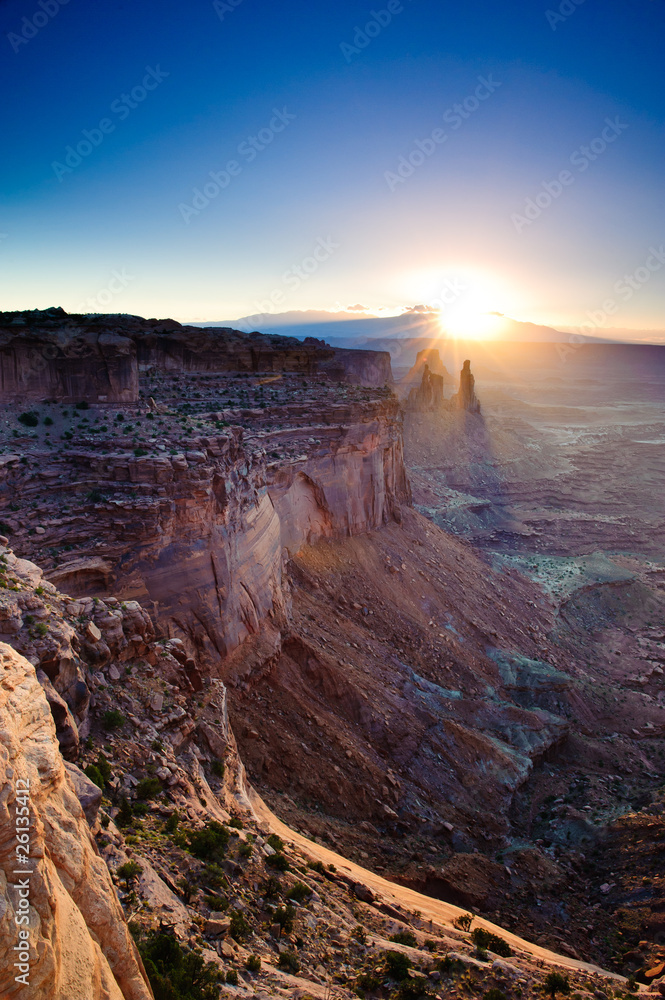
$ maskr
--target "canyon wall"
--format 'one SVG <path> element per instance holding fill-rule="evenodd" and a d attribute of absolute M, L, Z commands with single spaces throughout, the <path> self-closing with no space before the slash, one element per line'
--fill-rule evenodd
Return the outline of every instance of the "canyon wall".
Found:
<path fill-rule="evenodd" d="M 42 997 L 51 1000 L 151 1000 L 152 996 L 105 862 L 100 858 L 85 817 L 59 751 L 51 711 L 32 665 L 11 647 L 0 642 L 0 784 L 3 790 L 0 804 L 0 995 L 5 998 Z M 23 792 L 27 787 L 30 813 L 28 864 L 23 866 L 17 860 L 17 817 L 23 809 Z M 29 985 L 15 981 L 25 970 L 17 967 L 21 914 L 29 914 L 27 945 L 29 954 Z M 18 881 L 28 882 L 29 910 L 20 901 Z"/>
<path fill-rule="evenodd" d="M 22 405 L 49 400 L 66 402 L 111 403 L 138 401 L 139 395 L 139 372 L 153 368 L 164 372 L 199 373 L 239 372 L 253 373 L 285 372 L 312 375 L 321 371 L 334 380 L 369 386 L 382 386 L 393 382 L 388 352 L 338 350 L 309 337 L 304 343 L 292 337 L 255 333 L 247 334 L 228 328 L 203 328 L 184 326 L 172 320 L 147 320 L 131 316 L 69 315 L 59 308 L 0 314 L 0 399 Z"/>
<path fill-rule="evenodd" d="M 283 620 L 289 591 L 283 584 L 284 559 L 322 537 L 340 538 L 371 530 L 400 517 L 400 505 L 411 498 L 403 464 L 400 409 L 393 397 L 378 400 L 320 408 L 296 404 L 278 411 L 289 426 L 269 432 L 260 429 L 260 417 L 255 417 L 256 431 L 250 435 L 240 425 L 192 440 L 188 452 L 139 456 L 117 449 L 105 455 L 89 447 L 32 456 L 25 464 L 12 455 L 0 464 L 0 495 L 6 508 L 46 498 L 37 527 L 10 517 L 23 553 L 35 557 L 58 549 L 66 539 L 68 553 L 47 571 L 48 577 L 62 589 L 78 595 L 112 593 L 145 603 L 164 626 L 188 634 L 209 666 L 236 647 L 272 614 Z M 270 462 L 268 449 L 287 445 L 294 456 Z"/>

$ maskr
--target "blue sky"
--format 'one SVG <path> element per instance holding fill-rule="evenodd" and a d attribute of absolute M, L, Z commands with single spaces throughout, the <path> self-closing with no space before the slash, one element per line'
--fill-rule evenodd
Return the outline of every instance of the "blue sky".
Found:
<path fill-rule="evenodd" d="M 118 311 L 193 320 L 230 319 L 250 313 L 364 304 L 376 312 L 440 300 L 445 283 L 457 281 L 466 289 L 454 306 L 466 316 L 492 308 L 519 319 L 573 326 L 606 312 L 602 325 L 639 329 L 665 329 L 665 265 L 652 255 L 665 243 L 663 180 L 665 85 L 663 0 L 504 4 L 472 0 L 463 5 L 417 0 L 317 4 L 255 0 L 180 5 L 171 0 L 85 4 L 78 0 L 7 0 L 0 4 L 0 72 L 3 155 L 0 159 L 0 309 L 61 305 L 69 311 Z"/>

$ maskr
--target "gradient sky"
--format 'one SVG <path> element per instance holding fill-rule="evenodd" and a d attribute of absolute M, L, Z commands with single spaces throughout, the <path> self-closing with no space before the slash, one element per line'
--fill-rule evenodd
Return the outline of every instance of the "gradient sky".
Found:
<path fill-rule="evenodd" d="M 372 26 L 351 52 L 357 27 L 384 16 L 387 3 L 242 0 L 226 3 L 143 0 L 86 4 L 81 0 L 0 0 L 0 76 L 3 155 L 0 159 L 0 309 L 62 306 L 69 311 L 116 311 L 197 321 L 229 319 L 257 312 L 361 305 L 391 311 L 436 300 L 447 287 L 462 309 L 495 309 L 521 320 L 573 327 L 595 315 L 599 328 L 665 329 L 665 262 L 650 254 L 665 244 L 663 185 L 665 86 L 665 3 L 661 0 L 564 0 L 562 10 L 573 12 L 551 25 L 558 3 L 529 2 L 392 0 L 391 23 Z M 227 186 L 195 213 L 183 208 L 231 160 L 238 165 Z M 401 182 L 390 178 L 435 128 L 447 137 Z M 104 118 L 114 127 L 81 160 L 65 173 L 67 147 L 76 147 Z M 584 170 L 582 149 L 601 136 L 609 118 L 620 132 Z M 275 108 L 289 121 L 260 151 L 240 145 L 276 120 Z M 566 170 L 572 178 L 550 204 L 542 186 Z M 500 84 L 473 109 L 479 76 Z M 164 78 L 149 92 L 139 90 L 149 67 Z M 539 194 L 543 208 L 525 225 L 525 205 Z M 463 121 L 445 113 L 465 99 L 472 110 Z M 629 295 L 622 276 L 636 275 Z"/>

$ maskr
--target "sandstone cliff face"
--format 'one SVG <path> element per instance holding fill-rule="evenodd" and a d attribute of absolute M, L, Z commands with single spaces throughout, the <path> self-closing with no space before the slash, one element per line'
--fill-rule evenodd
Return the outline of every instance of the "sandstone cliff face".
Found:
<path fill-rule="evenodd" d="M 203 328 L 184 326 L 172 320 L 146 320 L 134 316 L 69 315 L 60 309 L 8 313 L 0 313 L 0 400 L 22 405 L 51 399 L 66 402 L 131 402 L 139 399 L 139 372 L 152 369 L 165 372 L 198 373 L 242 372 L 249 373 L 285 372 L 312 375 L 322 371 L 337 381 L 369 386 L 381 386 L 392 383 L 389 353 L 334 349 L 320 341 L 255 333 L 247 334 L 228 328 Z"/>
<path fill-rule="evenodd" d="M 390 353 L 386 351 L 378 351 L 335 348 L 333 352 L 333 357 L 329 360 L 322 360 L 319 365 L 319 370 L 327 373 L 330 377 L 340 381 L 371 387 L 379 387 L 392 384 L 393 380 Z"/>
<path fill-rule="evenodd" d="M 98 854 L 81 807 L 59 753 L 51 712 L 32 665 L 5 643 L 0 643 L 0 890 L 0 996 L 46 1000 L 148 1000 L 152 997 L 106 866 Z M 17 885 L 24 877 L 13 872 L 23 867 L 16 860 L 17 796 L 29 783 L 30 819 L 29 911 L 21 910 Z M 14 968 L 19 927 L 15 917 L 24 912 L 29 912 L 29 987 L 15 980 L 24 970 Z"/>
<path fill-rule="evenodd" d="M 73 402 L 84 400 L 107 402 L 128 402 L 138 398 L 138 371 L 135 346 L 129 338 L 105 323 L 74 322 L 59 310 L 49 310 L 36 314 L 0 314 L 0 397 L 4 401 L 24 405 L 37 400 L 54 399 Z"/>
<path fill-rule="evenodd" d="M 73 552 L 47 575 L 63 590 L 76 594 L 104 594 L 107 590 L 147 604 L 162 623 L 190 636 L 209 665 L 230 652 L 272 615 L 283 621 L 288 603 L 288 589 L 283 586 L 283 561 L 307 543 L 366 532 L 400 516 L 400 505 L 411 497 L 403 465 L 400 411 L 396 400 L 388 395 L 373 401 L 344 402 L 323 408 L 305 403 L 272 409 L 269 419 L 283 425 L 273 428 L 260 409 L 251 417 L 252 435 L 237 425 L 190 440 L 188 452 L 136 456 L 120 448 L 121 440 L 107 440 L 117 447 L 107 455 L 77 447 L 31 465 L 7 461 L 0 469 L 0 493 L 9 502 L 44 496 L 44 486 L 55 487 L 50 514 L 41 517 L 40 531 L 18 527 L 23 552 L 36 556 L 66 538 Z M 81 481 L 94 500 L 80 499 Z M 269 461 L 275 447 L 280 449 L 280 461 Z"/>

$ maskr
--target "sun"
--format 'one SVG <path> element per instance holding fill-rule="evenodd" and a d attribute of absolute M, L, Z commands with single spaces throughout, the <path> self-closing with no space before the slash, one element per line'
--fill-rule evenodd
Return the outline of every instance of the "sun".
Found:
<path fill-rule="evenodd" d="M 476 340 L 483 340 L 494 339 L 500 335 L 504 324 L 503 317 L 495 312 L 485 311 L 472 303 L 460 302 L 441 313 L 440 322 L 442 332 L 453 339 Z"/>

